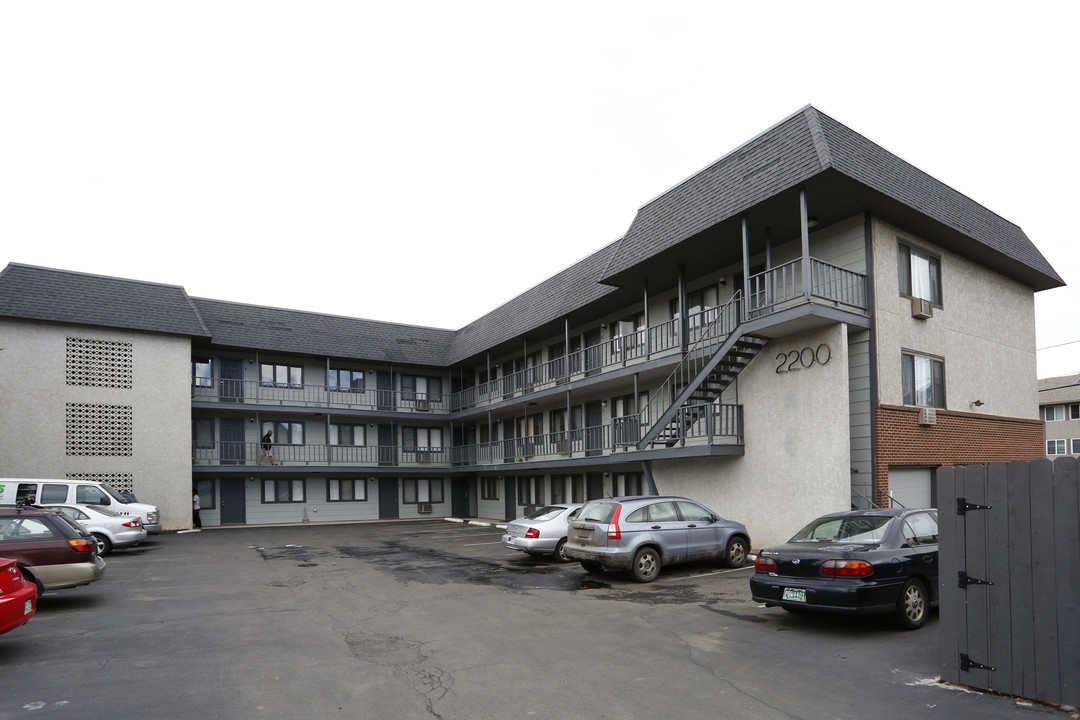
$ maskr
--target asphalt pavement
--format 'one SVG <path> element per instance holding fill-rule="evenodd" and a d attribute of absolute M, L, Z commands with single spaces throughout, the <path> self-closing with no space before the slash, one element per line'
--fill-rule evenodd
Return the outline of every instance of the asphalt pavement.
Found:
<path fill-rule="evenodd" d="M 639 585 L 624 574 L 589 575 L 576 565 L 529 557 L 502 546 L 499 528 L 427 519 L 423 521 L 224 529 L 153 537 L 138 548 L 109 554 L 105 579 L 86 587 L 45 594 L 32 621 L 0 638 L 0 719 L 137 717 L 170 720 L 201 718 L 553 719 L 722 718 L 733 720 L 981 718 L 1070 718 L 1064 710 L 938 683 L 938 613 L 921 630 L 904 633 L 882 619 L 797 615 L 760 607 L 749 598 L 750 568 L 727 570 L 706 563 L 665 568 L 657 582 Z"/>

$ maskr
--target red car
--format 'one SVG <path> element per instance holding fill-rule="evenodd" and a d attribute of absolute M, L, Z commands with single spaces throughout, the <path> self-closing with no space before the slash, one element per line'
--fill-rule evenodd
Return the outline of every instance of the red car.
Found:
<path fill-rule="evenodd" d="M 6 633 L 27 622 L 36 610 L 37 594 L 37 589 L 34 583 L 27 582 L 20 571 L 15 560 L 0 558 L 0 634 Z"/>

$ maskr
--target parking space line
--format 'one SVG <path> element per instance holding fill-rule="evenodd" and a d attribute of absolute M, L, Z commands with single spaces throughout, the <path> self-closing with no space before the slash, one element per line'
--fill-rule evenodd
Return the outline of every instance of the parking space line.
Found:
<path fill-rule="evenodd" d="M 692 576 L 688 576 L 680 578 L 672 578 L 675 579 L 696 579 L 718 575 L 729 574 L 746 570 L 754 570 L 754 566 L 745 566 L 747 567 L 729 569 L 716 571 Z"/>
<path fill-rule="evenodd" d="M 473 543 L 463 544 L 462 547 L 480 546 L 481 545 L 504 544 L 500 541 L 489 542 L 483 543 Z"/>

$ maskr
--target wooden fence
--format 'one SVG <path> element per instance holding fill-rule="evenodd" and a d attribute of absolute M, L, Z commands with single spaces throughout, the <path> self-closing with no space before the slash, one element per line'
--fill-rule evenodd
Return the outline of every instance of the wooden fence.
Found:
<path fill-rule="evenodd" d="M 1080 706 L 1080 499 L 1077 457 L 1059 459 L 939 468 L 937 472 L 937 499 L 940 527 L 940 644 L 941 678 L 947 682 L 1048 703 Z"/>

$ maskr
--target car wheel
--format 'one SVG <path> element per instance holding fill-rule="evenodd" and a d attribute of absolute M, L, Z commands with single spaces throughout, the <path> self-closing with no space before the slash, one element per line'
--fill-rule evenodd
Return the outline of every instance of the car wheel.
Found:
<path fill-rule="evenodd" d="M 36 597 L 40 600 L 44 592 L 43 584 L 36 577 L 29 573 L 24 569 L 20 568 L 25 580 L 29 582 L 32 581 L 36 587 Z"/>
<path fill-rule="evenodd" d="M 553 556 L 556 561 L 564 563 L 572 561 L 572 559 L 567 556 L 564 551 L 567 539 L 563 538 L 558 543 L 553 553 Z"/>
<path fill-rule="evenodd" d="M 920 628 L 925 624 L 929 608 L 929 601 L 925 586 L 919 579 L 911 578 L 904 585 L 898 599 L 895 616 L 897 621 L 903 628 L 912 630 Z"/>
<path fill-rule="evenodd" d="M 746 540 L 741 537 L 732 537 L 727 544 L 724 553 L 723 561 L 726 566 L 733 568 L 738 568 L 743 566 L 746 562 L 748 554 L 748 549 Z"/>
<path fill-rule="evenodd" d="M 94 533 L 94 536 L 97 543 L 98 555 L 101 556 L 108 554 L 112 548 L 111 542 L 105 535 L 98 533 Z"/>
<path fill-rule="evenodd" d="M 598 575 L 603 573 L 603 567 L 600 563 L 592 561 L 581 561 L 580 564 L 583 569 L 588 573 Z"/>
<path fill-rule="evenodd" d="M 660 555 L 656 549 L 649 547 L 641 548 L 635 555 L 631 568 L 632 575 L 637 581 L 645 583 L 650 582 L 656 579 L 660 571 L 662 563 Z"/>

